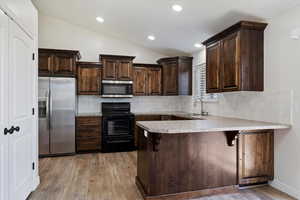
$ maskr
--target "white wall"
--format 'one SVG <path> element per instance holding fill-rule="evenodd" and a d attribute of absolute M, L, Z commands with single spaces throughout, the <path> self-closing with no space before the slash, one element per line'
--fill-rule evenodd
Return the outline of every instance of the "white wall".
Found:
<path fill-rule="evenodd" d="M 123 55 L 136 56 L 134 62 L 151 63 L 155 63 L 160 58 L 166 56 L 161 54 L 129 42 L 120 40 L 116 38 L 101 34 L 91 31 L 79 26 L 74 25 L 58 19 L 51 17 L 43 15 L 39 12 L 39 48 L 46 48 L 69 49 L 79 50 L 82 56 L 81 60 L 86 61 L 99 61 L 99 54 L 110 54 Z"/>
<path fill-rule="evenodd" d="M 269 21 L 269 24 L 265 32 L 265 92 L 240 92 L 221 94 L 218 103 L 206 103 L 205 108 L 210 114 L 223 116 L 243 118 L 246 119 L 267 121 L 292 124 L 293 128 L 287 131 L 277 131 L 275 137 L 275 181 L 271 184 L 275 187 L 290 194 L 298 199 L 300 199 L 300 128 L 300 57 L 300 40 L 293 40 L 289 37 L 292 30 L 300 26 L 300 7 L 297 7 Z M 200 109 L 198 104 L 190 102 L 192 106 L 191 110 L 198 110 Z M 203 59 L 203 52 L 193 54 L 198 59 Z"/>
<path fill-rule="evenodd" d="M 129 55 L 136 56 L 134 62 L 151 63 L 155 63 L 158 59 L 166 56 L 136 45 L 126 41 L 122 41 L 113 37 L 106 36 L 66 22 L 58 19 L 40 14 L 39 17 L 39 48 L 72 49 L 79 50 L 82 56 L 81 60 L 88 61 L 99 61 L 99 54 L 106 54 Z M 121 100 L 117 99 L 103 99 L 98 96 L 78 96 L 78 106 L 77 111 L 80 113 L 101 112 L 101 102 L 113 101 L 118 102 L 124 101 L 127 102 L 131 102 L 132 111 L 137 112 L 145 112 L 150 111 L 154 112 L 161 111 L 181 111 L 181 101 L 182 97 L 135 97 L 131 99 L 125 99 Z"/>

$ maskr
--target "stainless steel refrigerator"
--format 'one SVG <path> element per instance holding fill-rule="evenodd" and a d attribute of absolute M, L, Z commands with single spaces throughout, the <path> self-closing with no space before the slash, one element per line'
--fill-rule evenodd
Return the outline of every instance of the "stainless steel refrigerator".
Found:
<path fill-rule="evenodd" d="M 71 154 L 75 153 L 75 123 L 76 101 L 76 82 L 74 78 L 58 78 L 40 77 L 39 80 L 39 149 L 39 155 L 42 156 L 67 154 Z"/>

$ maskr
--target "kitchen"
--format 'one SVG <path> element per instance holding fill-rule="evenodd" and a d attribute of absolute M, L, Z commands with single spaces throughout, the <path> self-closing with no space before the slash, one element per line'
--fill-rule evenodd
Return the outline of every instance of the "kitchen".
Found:
<path fill-rule="evenodd" d="M 34 24 L 30 27 L 24 18 L 18 16 L 17 8 L 4 1 L 0 3 L 2 10 L 32 38 L 34 54 L 30 56 L 35 67 L 29 77 L 18 84 L 6 99 L 5 74 L 13 71 L 1 71 L 1 85 L 5 86 L 0 99 L 2 116 L 21 110 L 7 121 L 0 117 L 0 124 L 4 131 L 1 161 L 9 160 L 8 165 L 1 165 L 0 199 L 24 199 L 30 194 L 29 199 L 157 199 L 299 199 L 299 160 L 296 153 L 300 142 L 297 133 L 298 107 L 297 66 L 299 62 L 296 58 L 299 51 L 299 23 L 290 19 L 299 17 L 298 2 L 291 0 L 290 5 L 280 3 L 276 4 L 268 1 L 236 4 L 237 12 L 225 3 L 212 1 L 198 12 L 200 4 L 195 2 L 170 1 L 162 2 L 158 8 L 147 2 L 118 2 L 118 6 L 114 8 L 115 3 L 104 0 L 87 3 L 82 2 L 33 0 L 33 5 L 26 4 L 28 13 L 35 9 Z M 17 137 L 25 138 L 25 131 L 28 143 L 18 146 L 19 157 L 6 157 L 4 152 L 13 152 L 13 141 L 18 142 Z M 27 128 L 19 122 L 22 109 L 16 105 L 28 106 L 26 116 L 32 117 L 32 129 Z M 9 166 L 24 166 L 28 166 L 24 171 Z M 14 94 L 19 94 L 23 97 L 13 101 Z M 223 9 L 214 9 L 217 4 L 222 4 Z M 13 63 L 14 58 L 9 56 L 9 63 Z M 27 187 L 23 181 L 26 172 Z M 22 99 L 29 101 L 20 105 Z M 157 8 L 157 16 L 152 15 Z M 22 34 L 22 40 L 28 42 Z M 34 80 L 31 86 L 28 80 Z M 4 107 L 9 104 L 7 111 Z"/>

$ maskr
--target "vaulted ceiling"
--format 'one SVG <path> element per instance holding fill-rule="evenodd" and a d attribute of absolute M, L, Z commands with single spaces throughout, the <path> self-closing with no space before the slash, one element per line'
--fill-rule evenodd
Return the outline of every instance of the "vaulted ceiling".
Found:
<path fill-rule="evenodd" d="M 194 44 L 199 43 L 216 33 L 240 20 L 246 20 L 267 21 L 271 18 L 299 4 L 300 0 L 32 0 L 41 13 L 61 19 L 73 24 L 79 25 L 102 34 L 108 34 L 126 40 L 130 41 L 148 48 L 162 52 L 167 52 L 190 53 L 197 50 Z M 180 4 L 183 8 L 182 12 L 175 12 L 171 9 L 173 4 Z M 103 17 L 105 21 L 101 24 L 94 19 L 98 16 Z M 152 41 L 147 39 L 147 35 L 155 35 L 156 40 Z"/>

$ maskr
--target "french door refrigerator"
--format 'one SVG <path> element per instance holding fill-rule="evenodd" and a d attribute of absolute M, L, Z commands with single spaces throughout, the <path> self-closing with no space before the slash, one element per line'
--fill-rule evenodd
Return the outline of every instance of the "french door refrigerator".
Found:
<path fill-rule="evenodd" d="M 64 155 L 71 154 L 75 153 L 75 123 L 76 101 L 76 82 L 74 78 L 61 78 L 39 77 L 39 120 L 39 156 Z"/>

